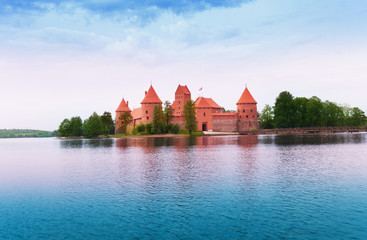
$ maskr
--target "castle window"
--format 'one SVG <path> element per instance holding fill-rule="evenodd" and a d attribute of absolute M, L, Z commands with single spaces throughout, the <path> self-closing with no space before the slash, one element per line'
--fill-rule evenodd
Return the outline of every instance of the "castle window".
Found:
<path fill-rule="evenodd" d="M 206 116 L 205 111 L 203 115 Z"/>
<path fill-rule="evenodd" d="M 253 109 L 251 109 L 251 112 L 253 112 Z"/>
<path fill-rule="evenodd" d="M 146 114 L 148 114 L 148 111 L 146 109 Z"/>
<path fill-rule="evenodd" d="M 179 103 L 180 105 L 180 100 Z"/>
<path fill-rule="evenodd" d="M 245 113 L 245 109 L 243 109 L 243 113 Z"/>
<path fill-rule="evenodd" d="M 253 117 L 254 118 L 255 118 L 254 114 Z"/>
<path fill-rule="evenodd" d="M 246 115 L 246 118 L 248 118 L 248 115 Z"/>
<path fill-rule="evenodd" d="M 147 120 L 149 120 L 149 116 L 147 116 Z"/>

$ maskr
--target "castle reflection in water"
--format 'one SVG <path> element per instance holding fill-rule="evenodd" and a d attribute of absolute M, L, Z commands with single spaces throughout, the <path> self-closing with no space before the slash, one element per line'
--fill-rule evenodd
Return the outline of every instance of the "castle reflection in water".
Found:
<path fill-rule="evenodd" d="M 247 148 L 253 148 L 260 144 L 271 145 L 306 145 L 310 144 L 314 145 L 327 144 L 354 143 L 362 143 L 366 142 L 366 134 L 318 134 L 312 135 L 248 135 L 226 136 L 211 136 L 189 137 L 180 136 L 174 137 L 136 137 L 113 139 L 108 138 L 100 139 L 75 139 L 61 140 L 60 144 L 62 148 L 112 148 L 110 147 L 125 148 L 134 147 L 143 148 L 147 150 L 158 147 L 173 147 L 178 150 L 194 146 L 198 147 L 230 145 L 236 145 Z"/>

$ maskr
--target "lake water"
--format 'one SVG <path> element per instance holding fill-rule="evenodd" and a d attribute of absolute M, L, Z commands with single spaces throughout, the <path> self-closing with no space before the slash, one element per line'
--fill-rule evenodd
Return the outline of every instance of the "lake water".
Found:
<path fill-rule="evenodd" d="M 24 139 L 0 139 L 0 239 L 298 239 L 367 239 L 367 134 L 350 134 L 281 136 L 220 136 L 198 137 L 105 139 L 95 140 Z"/>

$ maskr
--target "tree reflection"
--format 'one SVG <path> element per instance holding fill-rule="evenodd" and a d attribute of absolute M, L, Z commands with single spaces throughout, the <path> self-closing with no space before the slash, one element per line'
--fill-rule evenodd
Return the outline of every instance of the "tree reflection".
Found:
<path fill-rule="evenodd" d="M 112 139 L 68 139 L 66 140 L 61 140 L 60 143 L 61 148 L 69 148 L 73 149 L 84 148 L 109 148 L 113 146 L 114 140 Z"/>
<path fill-rule="evenodd" d="M 61 140 L 60 143 L 61 148 L 82 148 L 83 146 L 83 140 L 81 139 L 75 139 L 71 140 Z"/>
<path fill-rule="evenodd" d="M 339 134 L 337 133 L 335 134 L 311 134 L 289 135 L 280 135 L 266 136 L 262 139 L 262 143 L 267 144 L 273 144 L 282 146 L 283 145 L 312 145 L 333 144 L 351 144 L 349 143 L 357 144 L 366 142 L 366 133 L 356 133 L 352 134 L 344 133 Z"/>

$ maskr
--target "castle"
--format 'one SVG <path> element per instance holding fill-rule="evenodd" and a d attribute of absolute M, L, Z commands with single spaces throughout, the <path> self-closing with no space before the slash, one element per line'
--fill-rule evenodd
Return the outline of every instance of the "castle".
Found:
<path fill-rule="evenodd" d="M 257 103 L 249 91 L 247 86 L 237 102 L 237 112 L 221 112 L 222 108 L 211 98 L 199 97 L 195 100 L 197 126 L 197 130 L 202 131 L 225 132 L 236 132 L 247 131 L 251 129 L 259 129 L 259 125 L 257 117 Z M 131 127 L 144 123 L 152 122 L 154 106 L 158 105 L 162 106 L 162 102 L 153 87 L 154 86 L 150 86 L 149 90 L 145 92 L 145 96 L 141 103 L 141 108 L 136 108 L 132 112 L 124 98 L 116 110 L 116 122 L 115 133 L 118 133 L 122 123 L 119 119 L 120 115 L 126 112 L 130 112 L 133 118 L 133 122 Z M 184 130 L 184 124 L 183 117 L 181 116 L 185 102 L 191 99 L 191 93 L 187 86 L 183 86 L 179 85 L 175 93 L 175 99 L 171 106 L 172 106 L 174 116 L 172 122 L 173 124 L 177 124 Z"/>

